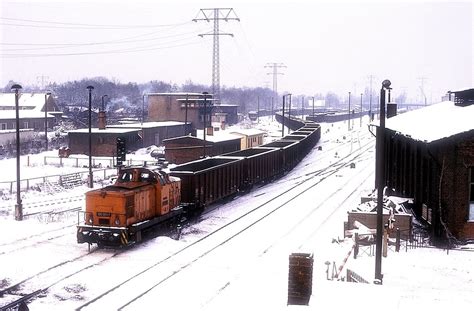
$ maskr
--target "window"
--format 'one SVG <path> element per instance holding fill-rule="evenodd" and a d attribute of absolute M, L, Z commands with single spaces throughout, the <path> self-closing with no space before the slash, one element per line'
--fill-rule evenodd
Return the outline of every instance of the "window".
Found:
<path fill-rule="evenodd" d="M 469 190 L 470 188 L 469 195 L 469 221 L 474 221 L 474 167 L 472 167 L 470 168 L 469 185 Z"/>
<path fill-rule="evenodd" d="M 7 124 L 5 123 L 1 123 L 0 126 L 1 126 L 1 130 L 6 130 L 7 128 Z"/>

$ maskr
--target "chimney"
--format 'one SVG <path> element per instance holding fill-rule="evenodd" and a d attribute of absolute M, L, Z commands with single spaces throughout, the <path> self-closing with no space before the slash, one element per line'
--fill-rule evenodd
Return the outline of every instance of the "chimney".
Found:
<path fill-rule="evenodd" d="M 387 104 L 387 118 L 390 118 L 397 115 L 397 104 L 395 102 L 391 102 Z"/>
<path fill-rule="evenodd" d="M 214 129 L 212 128 L 214 127 L 207 127 L 206 130 L 207 135 L 212 136 L 213 136 Z"/>
<path fill-rule="evenodd" d="M 98 118 L 98 126 L 99 130 L 105 130 L 106 126 L 106 115 L 105 111 L 99 111 Z"/>

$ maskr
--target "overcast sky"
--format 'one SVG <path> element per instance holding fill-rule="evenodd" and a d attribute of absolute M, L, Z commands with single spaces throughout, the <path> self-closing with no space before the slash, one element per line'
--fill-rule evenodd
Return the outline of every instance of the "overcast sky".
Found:
<path fill-rule="evenodd" d="M 456 2 L 444 1 L 421 2 L 417 1 L 324 1 L 266 0 L 222 1 L 158 0 L 32 1 L 1 0 L 1 87 L 5 86 L 9 80 L 26 84 L 39 84 L 52 81 L 61 82 L 89 77 L 102 76 L 124 82 L 145 82 L 151 80 L 160 80 L 181 84 L 187 81 L 211 85 L 213 36 L 198 36 L 212 31 L 213 24 L 204 21 L 192 22 L 193 18 L 201 18 L 200 8 L 232 8 L 240 21 L 220 22 L 220 33 L 233 33 L 234 37 L 220 35 L 220 86 L 272 86 L 271 68 L 264 68 L 267 63 L 282 63 L 285 67 L 278 69 L 283 74 L 278 76 L 278 91 L 310 95 L 332 91 L 342 95 L 350 91 L 359 95 L 369 84 L 369 75 L 373 76 L 373 89 L 379 89 L 381 80 L 390 79 L 395 93 L 405 91 L 412 97 L 419 97 L 422 83 L 429 101 L 437 101 L 439 96 L 447 91 L 473 87 L 473 5 L 471 1 Z"/>

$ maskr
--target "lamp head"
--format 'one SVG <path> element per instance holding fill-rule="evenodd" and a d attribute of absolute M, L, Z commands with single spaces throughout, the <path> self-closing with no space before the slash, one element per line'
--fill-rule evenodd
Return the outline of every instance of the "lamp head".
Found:
<path fill-rule="evenodd" d="M 92 86 L 87 86 L 87 89 L 90 91 L 94 89 L 94 87 Z"/>
<path fill-rule="evenodd" d="M 22 86 L 18 84 L 15 84 L 11 86 L 11 90 L 14 91 L 16 91 L 22 89 Z"/>
<path fill-rule="evenodd" d="M 387 89 L 389 89 L 391 85 L 391 84 L 390 80 L 387 79 L 382 82 L 382 86 Z"/>

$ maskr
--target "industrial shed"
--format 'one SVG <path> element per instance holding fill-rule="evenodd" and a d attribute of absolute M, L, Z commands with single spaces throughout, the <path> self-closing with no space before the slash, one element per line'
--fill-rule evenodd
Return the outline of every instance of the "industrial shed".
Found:
<path fill-rule="evenodd" d="M 139 133 L 140 129 L 114 128 L 108 128 L 104 129 L 94 128 L 91 131 L 91 139 L 92 145 L 91 152 L 92 156 L 117 156 L 117 138 L 121 138 L 125 139 L 126 149 L 129 150 L 136 150 L 142 147 L 142 142 Z M 69 148 L 71 154 L 84 154 L 89 155 L 89 128 L 74 130 L 68 132 Z"/>
<path fill-rule="evenodd" d="M 241 142 L 241 137 L 232 134 L 220 133 L 217 135 L 206 135 L 204 140 L 203 131 L 198 131 L 197 136 L 199 137 L 191 136 L 185 136 L 162 140 L 165 147 L 165 159 L 171 163 L 180 164 L 196 160 L 201 158 L 204 156 L 214 156 L 226 153 L 240 150 Z"/>
<path fill-rule="evenodd" d="M 141 136 L 142 142 L 141 147 L 145 147 L 153 145 L 160 146 L 164 139 L 182 136 L 188 134 L 191 130 L 189 121 L 186 127 L 184 122 L 170 121 L 165 121 L 161 122 L 155 122 L 133 123 L 114 125 L 108 125 L 107 128 L 128 129 L 140 129 L 139 135 Z"/>
<path fill-rule="evenodd" d="M 396 194 L 414 199 L 415 213 L 431 225 L 433 237 L 438 238 L 450 237 L 460 240 L 474 240 L 474 114 L 473 89 L 456 93 L 455 102 L 447 101 L 390 118 L 386 121 L 385 142 L 385 180 L 387 186 L 394 189 Z M 463 96 L 468 99 L 463 100 Z"/>

